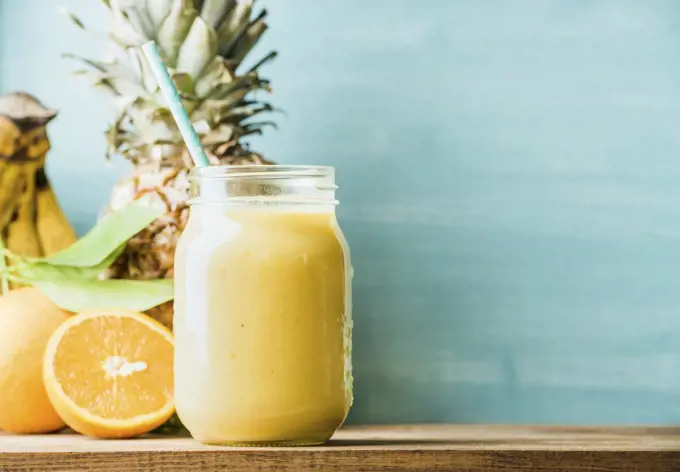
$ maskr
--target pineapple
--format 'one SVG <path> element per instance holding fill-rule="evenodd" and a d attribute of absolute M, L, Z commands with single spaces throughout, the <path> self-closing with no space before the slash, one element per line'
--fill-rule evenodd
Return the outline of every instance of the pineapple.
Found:
<path fill-rule="evenodd" d="M 140 279 L 172 278 L 173 274 L 173 257 L 176 243 L 187 219 L 188 171 L 193 165 L 177 128 L 139 46 L 150 40 L 156 41 L 191 119 L 212 164 L 232 165 L 249 164 L 271 164 L 264 157 L 248 148 L 241 140 L 246 136 L 262 133 L 264 128 L 275 123 L 258 118 L 273 110 L 271 105 L 254 97 L 256 91 L 269 92 L 269 82 L 257 73 L 261 66 L 277 56 L 274 50 L 246 69 L 242 63 L 266 30 L 266 10 L 254 11 L 254 0 L 103 0 L 111 15 L 109 37 L 119 53 L 110 60 L 98 61 L 69 56 L 86 64 L 88 69 L 77 72 L 113 94 L 117 115 L 106 133 L 108 145 L 107 155 L 121 155 L 133 164 L 133 173 L 116 184 L 104 214 L 116 210 L 135 199 L 164 209 L 165 215 L 129 241 L 126 249 L 105 276 L 113 278 Z M 166 325 L 171 326 L 172 306 L 166 303 L 148 313 Z M 79 19 L 70 15 L 79 27 L 85 28 Z"/>

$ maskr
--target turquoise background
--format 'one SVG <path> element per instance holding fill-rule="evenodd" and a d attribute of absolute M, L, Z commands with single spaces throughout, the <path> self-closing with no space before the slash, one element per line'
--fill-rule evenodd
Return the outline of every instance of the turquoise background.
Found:
<path fill-rule="evenodd" d="M 341 200 L 340 217 L 353 250 L 355 269 L 355 401 L 351 422 L 670 423 L 680 423 L 680 3 L 669 0 L 636 1 L 347 0 L 339 1 L 270 1 L 271 27 L 261 51 L 275 45 L 282 55 L 267 71 L 275 86 L 273 101 L 288 113 L 278 119 L 281 126 L 253 144 L 280 163 L 319 163 L 337 165 Z M 95 56 L 104 49 L 60 16 L 52 0 L 0 0 L 0 90 L 26 89 L 62 112 L 50 128 L 53 144 L 48 169 L 63 205 L 81 233 L 91 227 L 115 180 L 128 168 L 120 159 L 106 165 L 102 132 L 110 115 L 98 93 L 69 75 L 72 65 L 58 56 L 66 51 Z M 100 28 L 106 24 L 105 11 L 93 0 L 63 0 L 64 4 Z"/>

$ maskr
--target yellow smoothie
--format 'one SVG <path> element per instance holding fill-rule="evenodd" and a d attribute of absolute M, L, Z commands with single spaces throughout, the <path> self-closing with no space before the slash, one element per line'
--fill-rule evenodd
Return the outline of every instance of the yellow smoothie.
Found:
<path fill-rule="evenodd" d="M 175 394 L 178 415 L 193 437 L 205 443 L 226 444 L 313 444 L 328 440 L 346 418 L 352 401 L 350 260 L 346 242 L 337 223 L 333 206 L 255 205 L 246 206 L 209 205 L 192 207 L 189 221 L 178 246 L 175 258 Z"/>

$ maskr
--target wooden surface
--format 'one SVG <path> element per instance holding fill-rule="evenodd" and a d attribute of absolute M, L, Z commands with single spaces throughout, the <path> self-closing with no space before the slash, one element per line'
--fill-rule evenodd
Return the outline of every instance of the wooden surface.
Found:
<path fill-rule="evenodd" d="M 539 471 L 667 471 L 680 470 L 680 428 L 592 428 L 465 426 L 402 426 L 350 428 L 340 431 L 327 446 L 298 448 L 229 448 L 204 446 L 187 437 L 158 437 L 121 441 L 94 440 L 71 434 L 24 436 L 0 435 L 0 471 L 76 471 L 87 470 L 129 472 L 158 470 L 171 471 L 213 471 L 246 472 L 257 471 L 298 472 L 315 471 L 358 472 L 381 471 Z"/>

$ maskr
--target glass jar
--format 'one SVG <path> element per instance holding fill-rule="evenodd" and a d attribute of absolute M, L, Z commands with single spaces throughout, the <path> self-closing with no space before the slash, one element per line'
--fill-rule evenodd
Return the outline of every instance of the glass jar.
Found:
<path fill-rule="evenodd" d="M 191 170 L 190 217 L 176 249 L 174 319 L 175 347 L 175 396 L 178 415 L 195 439 L 208 444 L 247 445 L 305 445 L 326 442 L 345 420 L 352 402 L 351 343 L 351 264 L 348 246 L 336 218 L 334 168 L 313 166 L 212 166 Z"/>

